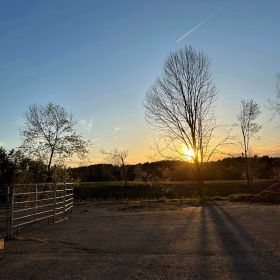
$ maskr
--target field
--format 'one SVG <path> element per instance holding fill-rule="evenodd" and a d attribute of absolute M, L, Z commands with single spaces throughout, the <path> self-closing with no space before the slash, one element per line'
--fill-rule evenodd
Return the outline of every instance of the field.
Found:
<path fill-rule="evenodd" d="M 156 182 L 152 183 L 144 182 L 128 182 L 128 187 L 124 187 L 122 182 L 115 181 L 111 182 L 83 182 L 75 186 L 74 192 L 77 200 L 127 200 L 172 199 L 197 199 L 197 190 L 195 182 L 187 181 L 189 182 Z M 271 180 L 255 180 L 250 190 L 245 181 L 209 181 L 205 182 L 205 199 L 219 199 L 227 197 L 231 195 L 240 194 L 256 194 L 268 188 L 275 181 Z"/>

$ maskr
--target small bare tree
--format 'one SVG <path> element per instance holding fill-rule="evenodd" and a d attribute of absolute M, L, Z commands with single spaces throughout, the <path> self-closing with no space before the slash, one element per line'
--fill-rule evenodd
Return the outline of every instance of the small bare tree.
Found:
<path fill-rule="evenodd" d="M 216 127 L 216 119 L 214 113 L 214 107 L 217 93 L 210 68 L 210 60 L 205 54 L 190 46 L 171 53 L 166 60 L 164 65 L 162 77 L 158 78 L 146 95 L 144 104 L 147 121 L 152 128 L 159 131 L 159 139 L 163 141 L 168 149 L 181 158 L 182 152 L 178 147 L 184 145 L 187 149 L 192 150 L 192 158 L 194 163 L 199 195 L 203 197 L 203 189 L 204 179 L 203 170 L 204 162 L 209 160 L 213 154 L 222 143 L 218 141 L 214 144 L 212 136 Z M 159 145 L 156 145 L 158 151 L 162 156 L 166 157 Z"/>
<path fill-rule="evenodd" d="M 106 156 L 106 160 L 107 160 L 114 163 L 116 165 L 120 166 L 122 170 L 122 176 L 123 178 L 124 186 L 127 187 L 127 176 L 126 163 L 126 159 L 128 155 L 128 150 L 124 149 L 120 149 L 114 148 L 114 149 L 110 151 L 106 151 L 102 150 L 101 152 Z"/>
<path fill-rule="evenodd" d="M 262 126 L 256 122 L 257 118 L 260 116 L 261 112 L 260 106 L 252 99 L 245 100 L 241 100 L 240 111 L 237 117 L 238 122 L 238 126 L 240 127 L 242 135 L 242 141 L 243 151 L 242 155 L 244 159 L 244 167 L 245 175 L 247 182 L 249 188 L 252 183 L 252 169 L 250 163 L 251 151 L 250 142 L 252 138 L 259 132 Z"/>
<path fill-rule="evenodd" d="M 27 155 L 44 161 L 47 165 L 47 170 L 51 179 L 51 167 L 53 162 L 61 162 L 67 158 L 71 157 L 75 154 L 82 158 L 87 154 L 87 143 L 75 130 L 75 122 L 71 113 L 66 112 L 64 108 L 49 102 L 46 106 L 39 106 L 35 104 L 30 106 L 25 114 L 25 126 L 21 133 L 23 140 L 21 148 Z"/>
<path fill-rule="evenodd" d="M 276 87 L 275 98 L 273 99 L 268 100 L 269 104 L 269 108 L 273 111 L 274 115 L 278 115 L 276 116 L 280 117 L 280 75 L 278 72 L 277 76 Z"/>

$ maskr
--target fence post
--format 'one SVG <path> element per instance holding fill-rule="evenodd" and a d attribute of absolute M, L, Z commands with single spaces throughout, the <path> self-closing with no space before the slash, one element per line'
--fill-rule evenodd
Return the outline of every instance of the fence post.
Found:
<path fill-rule="evenodd" d="M 7 190 L 7 238 L 8 240 L 12 238 L 13 230 L 13 219 L 14 201 L 14 185 L 10 185 Z"/>
<path fill-rule="evenodd" d="M 66 183 L 64 183 L 64 199 L 63 203 L 64 217 L 65 219 L 66 213 L 66 206 L 65 208 L 66 204 Z"/>
<path fill-rule="evenodd" d="M 72 206 L 70 210 L 71 210 L 71 213 L 73 213 L 74 199 L 74 184 L 72 183 L 71 187 L 71 191 L 72 197 L 71 195 L 72 201 Z"/>
<path fill-rule="evenodd" d="M 9 239 L 10 239 L 10 186 L 7 186 L 6 201 L 6 218 L 7 216 L 6 225 L 6 238 Z"/>
<path fill-rule="evenodd" d="M 57 188 L 56 190 L 56 185 L 54 182 L 53 187 L 53 223 L 55 223 L 56 208 L 56 196 Z"/>
<path fill-rule="evenodd" d="M 35 188 L 35 218 L 37 215 L 38 201 L 38 187 L 36 183 Z"/>

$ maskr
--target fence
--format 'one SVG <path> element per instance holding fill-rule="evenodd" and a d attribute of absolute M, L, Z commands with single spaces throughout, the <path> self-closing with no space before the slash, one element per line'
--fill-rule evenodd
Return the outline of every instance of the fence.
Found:
<path fill-rule="evenodd" d="M 8 187 L 6 186 L 0 186 L 0 239 L 6 237 L 7 231 L 6 226 L 7 228 L 7 220 L 8 198 Z"/>
<path fill-rule="evenodd" d="M 67 213 L 72 212 L 73 202 L 73 184 L 67 183 L 62 183 L 56 184 L 51 183 L 47 184 L 17 184 L 9 187 L 8 195 L 9 199 L 9 206 L 7 222 L 7 238 L 11 238 L 16 230 L 17 235 L 22 227 L 38 221 L 46 220 L 50 223 L 54 223 L 63 219 L 64 219 Z"/>

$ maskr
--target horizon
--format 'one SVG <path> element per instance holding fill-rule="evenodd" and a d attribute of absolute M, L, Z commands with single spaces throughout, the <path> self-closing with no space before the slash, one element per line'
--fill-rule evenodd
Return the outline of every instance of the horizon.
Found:
<path fill-rule="evenodd" d="M 235 123 L 242 98 L 252 98 L 260 104 L 263 112 L 259 120 L 263 128 L 253 142 L 253 153 L 258 155 L 279 156 L 280 152 L 279 137 L 279 128 L 276 120 L 272 120 L 272 114 L 266 106 L 268 98 L 273 98 L 275 91 L 276 74 L 280 71 L 279 13 L 280 3 L 276 1 L 226 1 L 217 0 L 205 3 L 194 1 L 144 1 L 138 2 L 124 1 L 117 3 L 112 1 L 110 5 L 97 1 L 85 1 L 81 2 L 61 0 L 42 3 L 14 1 L 0 2 L 0 32 L 3 42 L 0 47 L 1 66 L 0 71 L 1 77 L 0 90 L 2 99 L 0 114 L 0 145 L 9 150 L 20 145 L 21 141 L 19 130 L 23 128 L 23 115 L 31 104 L 46 105 L 49 101 L 60 105 L 73 114 L 78 123 L 79 132 L 93 143 L 89 155 L 89 160 L 81 162 L 75 159 L 71 160 L 71 164 L 93 164 L 103 160 L 101 149 L 109 150 L 115 147 L 128 149 L 129 153 L 127 160 L 129 164 L 148 162 L 151 155 L 150 145 L 155 135 L 145 120 L 143 103 L 145 95 L 157 77 L 161 76 L 164 61 L 170 52 L 191 45 L 207 54 L 211 61 L 214 80 L 219 91 L 216 112 L 218 122 L 224 124 Z M 235 155 L 241 154 L 241 149 L 236 147 L 232 150 Z"/>
<path fill-rule="evenodd" d="M 181 162 L 183 163 L 194 164 L 194 162 L 190 161 L 175 159 L 158 159 L 160 160 L 142 162 L 134 163 L 127 163 L 126 166 L 131 166 L 143 164 L 150 164 L 162 162 Z M 116 164 L 108 162 L 98 162 L 96 163 L 90 163 L 89 165 L 69 166 L 66 168 L 73 168 L 88 167 L 96 165 L 109 165 L 118 166 L 118 164 Z M 239 156 L 225 157 L 214 160 L 210 160 L 209 162 L 205 162 L 205 164 L 211 163 L 215 163 L 219 161 L 222 161 L 228 159 L 238 159 L 238 158 L 242 159 L 242 157 L 241 155 Z M 276 157 L 265 155 L 261 156 L 253 155 L 252 157 L 258 156 L 256 157 L 260 158 L 267 157 L 271 159 L 279 159 L 280 157 L 280 156 L 274 156 Z"/>

